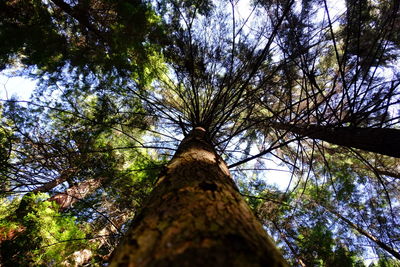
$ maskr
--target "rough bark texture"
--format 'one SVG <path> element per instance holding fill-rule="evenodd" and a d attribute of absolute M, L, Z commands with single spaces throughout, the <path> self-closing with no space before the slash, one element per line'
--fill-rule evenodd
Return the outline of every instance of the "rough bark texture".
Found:
<path fill-rule="evenodd" d="M 197 128 L 190 135 L 183 140 L 176 154 L 165 170 L 160 176 L 158 183 L 147 203 L 129 230 L 122 244 L 117 248 L 110 266 L 261 266 L 288 266 L 248 206 L 241 197 L 235 185 L 223 160 L 217 156 L 211 145 L 203 138 L 204 130 Z"/>
<path fill-rule="evenodd" d="M 356 148 L 389 156 L 400 158 L 400 130 L 387 128 L 368 128 L 346 127 L 334 127 L 314 125 L 307 125 L 273 124 L 272 127 L 283 130 L 285 130 L 315 139 L 319 139 L 337 145 Z"/>

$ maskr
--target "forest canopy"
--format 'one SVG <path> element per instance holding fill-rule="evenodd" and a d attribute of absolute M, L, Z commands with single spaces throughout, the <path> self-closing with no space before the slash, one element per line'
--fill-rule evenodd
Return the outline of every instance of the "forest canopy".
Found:
<path fill-rule="evenodd" d="M 132 239 L 143 226 L 143 234 L 154 224 L 158 227 L 157 238 L 176 235 L 186 239 L 186 234 L 175 229 L 200 232 L 201 240 L 194 239 L 170 250 L 155 249 L 141 257 L 158 259 L 160 266 L 171 266 L 178 256 L 207 253 L 197 247 L 215 246 L 217 253 L 239 251 L 246 255 L 229 265 L 222 258 L 209 258 L 215 265 L 220 261 L 228 266 L 251 266 L 242 263 L 264 261 L 262 249 L 252 245 L 245 248 L 234 245 L 244 240 L 267 240 L 266 230 L 290 266 L 400 266 L 400 2 L 396 0 L 270 0 L 229 0 L 5 0 L 0 2 L 0 69 L 2 75 L 19 76 L 36 81 L 36 86 L 29 100 L 4 97 L 0 104 L 0 266 L 103 266 L 109 263 L 116 264 L 125 249 L 124 240 L 138 253 L 142 253 L 142 238 Z M 243 212 L 244 227 L 212 223 L 213 212 L 219 209 L 221 221 Z M 162 210 L 162 203 L 179 203 L 174 194 L 189 204 L 172 215 Z M 192 154 L 193 171 L 178 167 L 185 163 L 182 159 L 194 148 L 204 151 Z M 204 197 L 216 209 L 208 212 L 203 206 L 192 206 Z M 207 152 L 211 154 L 219 169 L 204 167 Z M 194 225 L 177 226 L 179 219 L 192 220 Z M 161 220 L 169 216 L 177 218 L 175 222 Z M 201 209 L 200 215 L 184 211 Z M 165 244 L 181 244 L 175 238 Z M 254 233 L 243 234 L 244 229 L 254 229 Z M 186 185 L 186 175 L 194 177 Z M 159 215 L 157 223 L 149 219 Z M 153 236 L 146 244 L 155 243 Z"/>

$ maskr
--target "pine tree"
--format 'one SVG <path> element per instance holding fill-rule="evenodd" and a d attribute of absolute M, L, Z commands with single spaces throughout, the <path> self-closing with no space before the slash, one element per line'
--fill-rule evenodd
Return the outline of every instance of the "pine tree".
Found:
<path fill-rule="evenodd" d="M 362 265 L 360 258 L 374 253 L 386 265 L 385 257 L 398 255 L 399 246 L 396 229 L 399 193 L 397 160 L 399 137 L 397 106 L 399 102 L 399 3 L 392 1 L 345 0 L 342 13 L 337 13 L 328 1 L 304 0 L 256 1 L 246 5 L 243 1 L 149 1 L 117 0 L 49 1 L 19 0 L 3 1 L 0 5 L 0 63 L 1 69 L 17 68 L 20 74 L 37 79 L 38 85 L 30 101 L 4 100 L 0 137 L 2 201 L 12 209 L 2 219 L 2 246 L 23 247 L 28 234 L 41 240 L 19 254 L 16 248 L 6 260 L 18 262 L 25 258 L 32 264 L 100 264 L 107 262 L 117 243 L 122 239 L 120 247 L 116 249 L 110 264 L 145 265 L 286 265 L 275 246 L 243 199 L 251 206 L 282 250 L 289 264 L 331 266 Z M 62 261 L 46 250 L 46 233 L 25 231 L 24 223 L 42 224 L 44 216 L 37 209 L 43 206 L 50 207 L 50 213 L 70 218 L 70 226 L 79 230 L 85 245 L 74 247 Z M 269 160 L 277 161 L 292 173 L 286 191 L 265 185 Z M 355 242 L 367 238 L 375 252 Z M 65 222 L 53 218 L 54 228 L 63 229 Z M 46 198 L 32 201 L 38 192 L 47 192 Z M 320 247 L 314 245 L 320 239 L 324 240 Z"/>

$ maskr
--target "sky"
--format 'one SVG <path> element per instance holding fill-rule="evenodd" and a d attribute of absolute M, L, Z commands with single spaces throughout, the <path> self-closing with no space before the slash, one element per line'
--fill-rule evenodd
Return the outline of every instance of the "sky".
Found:
<path fill-rule="evenodd" d="M 36 85 L 36 81 L 25 77 L 17 76 L 16 72 L 12 70 L 7 70 L 0 73 L 0 100 L 2 101 L 9 100 L 13 96 L 20 100 L 28 101 L 32 92 Z M 276 186 L 281 190 L 286 190 L 290 180 L 291 174 L 287 167 L 281 165 L 277 162 L 272 160 L 264 160 L 267 169 L 273 169 L 263 173 L 265 173 L 262 178 L 268 184 Z M 256 154 L 260 151 L 251 150 L 252 154 Z M 232 174 L 235 175 L 235 171 L 232 171 Z M 250 162 L 249 166 L 251 166 L 253 162 Z"/>
<path fill-rule="evenodd" d="M 0 97 L 1 101 L 9 99 L 13 96 L 17 96 L 19 100 L 28 100 L 36 84 L 36 81 L 29 79 L 25 77 L 15 76 L 16 72 L 11 70 L 7 70 L 0 73 Z"/>
<path fill-rule="evenodd" d="M 14 76 L 16 72 L 10 71 L 4 71 L 0 73 L 0 100 L 3 101 L 9 99 L 13 96 L 15 96 L 20 100 L 28 100 L 36 84 L 36 81 L 24 77 Z M 270 157 L 270 159 L 264 161 L 267 168 L 273 170 L 264 171 L 261 178 L 268 184 L 276 186 L 282 191 L 286 190 L 291 178 L 291 173 L 288 168 L 278 162 Z M 368 265 L 373 261 L 374 257 L 373 256 L 369 259 L 364 262 Z M 251 150 L 252 154 L 256 154 L 260 151 Z M 231 170 L 232 175 L 235 176 L 235 171 Z M 369 251 L 369 255 L 373 255 L 373 251 Z M 297 182 L 294 180 L 291 185 L 292 186 Z M 252 164 L 248 164 L 251 166 Z"/>
<path fill-rule="evenodd" d="M 25 77 L 17 76 L 17 72 L 11 69 L 0 72 L 0 100 L 3 101 L 9 99 L 13 96 L 20 100 L 28 101 L 31 94 L 36 85 L 36 81 Z M 271 158 L 267 160 L 263 160 L 266 168 L 271 170 L 264 172 L 262 179 L 268 184 L 276 186 L 281 190 L 286 190 L 291 178 L 291 173 L 288 168 L 275 159 Z M 335 20 L 337 15 L 342 13 L 345 9 L 343 0 L 328 0 L 327 4 L 330 11 L 331 19 Z M 236 13 L 237 17 L 241 19 L 246 19 L 250 14 L 252 9 L 249 4 L 249 0 L 242 0 L 237 2 Z M 252 155 L 260 153 L 253 148 L 252 148 Z M 323 16 L 324 12 L 322 9 L 319 15 L 320 20 Z M 252 161 L 246 166 L 250 166 L 257 163 Z M 232 7 L 227 4 L 228 9 Z M 234 176 L 235 171 L 231 172 Z M 292 180 L 292 186 L 294 184 Z"/>
<path fill-rule="evenodd" d="M 17 97 L 20 100 L 28 100 L 36 84 L 36 81 L 25 77 L 17 76 L 17 72 L 14 70 L 7 70 L 0 73 L 0 101 L 8 100 L 13 96 Z M 263 174 L 265 183 L 277 186 L 281 190 L 286 190 L 291 177 L 291 174 L 287 167 L 283 166 L 280 162 L 272 160 L 265 160 L 266 168 L 273 169 L 268 171 Z M 328 0 L 327 3 L 330 11 L 331 19 L 335 22 L 335 18 L 345 10 L 344 1 L 340 0 Z M 243 1 L 239 1 L 240 5 L 237 15 L 240 18 L 244 19 L 250 14 L 247 0 Z M 323 16 L 323 10 L 318 15 L 320 20 Z M 251 150 L 252 154 L 257 154 L 259 151 Z M 231 171 L 234 176 L 236 171 Z"/>

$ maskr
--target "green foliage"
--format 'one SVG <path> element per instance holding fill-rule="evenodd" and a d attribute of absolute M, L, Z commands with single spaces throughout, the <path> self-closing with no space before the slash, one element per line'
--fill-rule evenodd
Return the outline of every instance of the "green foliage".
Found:
<path fill-rule="evenodd" d="M 12 138 L 10 131 L 6 127 L 2 126 L 0 128 L 0 166 L 6 166 L 10 157 L 11 140 Z M 0 104 L 0 122 L 2 119 L 2 107 Z"/>
<path fill-rule="evenodd" d="M 85 4 L 73 5 L 62 0 L 51 2 L 24 0 L 16 1 L 2 1 L 0 5 L 1 28 L 0 35 L 2 40 L 0 58 L 0 69 L 4 69 L 8 65 L 19 61 L 28 66 L 36 66 L 43 73 L 50 74 L 61 71 L 63 67 L 75 68 L 81 73 L 98 72 L 109 73 L 116 70 L 126 74 L 133 74 L 138 79 L 143 76 L 144 70 L 149 62 L 148 55 L 159 51 L 158 43 L 163 34 L 159 19 L 148 4 L 138 1 L 98 1 L 94 4 L 89 1 Z M 76 21 L 82 25 L 77 26 Z"/>
<path fill-rule="evenodd" d="M 299 252 L 308 266 L 346 266 L 356 266 L 356 263 L 360 265 L 359 260 L 355 253 L 350 251 L 345 247 L 333 239 L 333 234 L 322 222 L 316 222 L 318 223 L 310 228 L 299 228 L 300 235 L 298 237 Z"/>
<path fill-rule="evenodd" d="M 400 262 L 399 261 L 394 259 L 390 259 L 382 257 L 376 263 L 372 263 L 368 266 L 371 267 L 398 267 L 400 266 Z"/>
<path fill-rule="evenodd" d="M 17 264 L 20 266 L 57 265 L 66 260 L 70 254 L 77 250 L 88 247 L 88 243 L 86 239 L 85 226 L 76 224 L 76 218 L 67 214 L 59 214 L 57 205 L 53 202 L 46 201 L 48 194 L 31 194 L 28 196 L 24 196 L 22 201 L 17 198 L 10 200 L 2 199 L 0 210 L 4 211 L 0 220 L 0 228 L 2 232 L 3 243 L 2 244 L 3 251 L 2 256 L 4 264 Z"/>
<path fill-rule="evenodd" d="M 394 127 L 400 118 L 391 114 L 398 103 L 399 6 L 396 1 L 345 0 L 344 14 L 332 15 L 331 1 L 308 0 L 298 1 L 252 1 L 248 19 L 243 17 L 241 1 L 211 1 L 83 0 L 76 1 L 0 0 L 0 69 L 21 68 L 20 74 L 40 78 L 30 103 L 20 104 L 14 99 L 5 103 L 0 128 L 0 191 L 10 198 L 0 198 L 0 220 L 3 260 L 23 265 L 58 265 L 72 253 L 83 248 L 93 248 L 93 261 L 104 263 L 156 182 L 156 177 L 175 149 L 179 139 L 195 126 L 205 127 L 209 140 L 232 168 L 257 158 L 252 176 L 239 168 L 232 172 L 240 190 L 252 208 L 279 241 L 290 260 L 301 259 L 309 266 L 361 266 L 357 257 L 361 255 L 365 237 L 335 216 L 335 212 L 347 218 L 394 248 L 399 249 L 398 235 L 399 191 L 396 162 L 356 151 L 352 154 L 340 147 L 305 138 L 310 133 L 298 134 L 290 128 L 297 125 L 301 128 L 351 126 L 371 128 Z M 46 198 L 83 185 L 88 181 L 101 182 L 79 201 L 62 211 Z M 267 183 L 269 160 L 286 165 L 293 174 L 285 192 Z M 89 244 L 84 238 L 95 238 L 97 233 L 106 233 L 108 237 Z M 15 196 L 47 186 L 45 195 L 28 193 L 21 198 Z M 382 258 L 379 266 L 392 266 Z M 62 182 L 53 184 L 58 177 Z"/>

